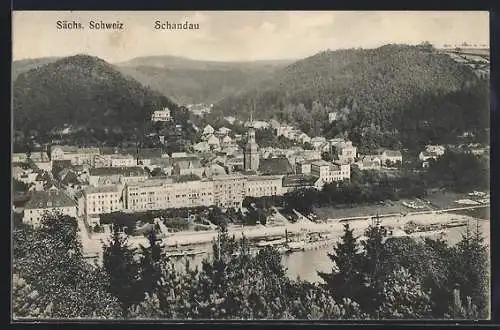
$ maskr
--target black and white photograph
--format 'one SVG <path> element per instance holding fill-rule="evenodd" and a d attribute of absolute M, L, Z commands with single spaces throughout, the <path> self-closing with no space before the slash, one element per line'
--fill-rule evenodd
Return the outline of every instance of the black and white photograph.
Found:
<path fill-rule="evenodd" d="M 272 320 L 490 320 L 490 16 L 483 11 L 12 11 L 11 296 L 11 322 L 90 320 L 158 321 L 211 320 L 237 321 Z"/>

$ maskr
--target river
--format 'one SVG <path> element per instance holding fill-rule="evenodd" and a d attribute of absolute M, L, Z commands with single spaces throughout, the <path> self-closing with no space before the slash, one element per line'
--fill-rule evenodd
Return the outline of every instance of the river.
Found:
<path fill-rule="evenodd" d="M 333 244 L 332 246 L 309 251 L 297 252 L 291 254 L 283 255 L 282 260 L 283 265 L 287 270 L 288 276 L 293 279 L 300 277 L 300 279 L 310 281 L 310 282 L 321 281 L 320 277 L 317 275 L 317 271 L 323 271 L 330 272 L 332 267 L 332 263 L 327 254 L 333 251 Z M 454 245 L 461 239 L 461 235 L 465 232 L 466 227 L 456 227 L 454 228 L 447 229 L 445 238 L 450 245 Z M 490 238 L 489 221 L 485 220 L 479 220 L 480 230 L 485 237 L 485 241 L 489 244 Z M 193 257 L 188 257 L 189 262 L 192 267 L 200 266 L 203 259 L 210 256 L 206 254 Z M 181 270 L 184 265 L 186 261 L 180 260 L 176 262 L 176 267 Z M 204 248 L 211 252 L 211 244 L 205 246 Z M 475 223 L 471 223 L 471 227 L 476 225 Z"/>

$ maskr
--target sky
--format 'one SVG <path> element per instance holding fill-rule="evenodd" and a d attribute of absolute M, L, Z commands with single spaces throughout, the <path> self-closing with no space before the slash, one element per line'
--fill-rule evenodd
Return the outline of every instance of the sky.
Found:
<path fill-rule="evenodd" d="M 86 54 L 99 57 L 111 63 L 117 63 L 143 56 L 166 55 L 180 56 L 200 60 L 225 61 L 240 61 L 294 59 L 306 57 L 328 49 L 359 48 L 373 48 L 390 43 L 416 44 L 426 40 L 439 47 L 445 44 L 457 45 L 465 42 L 489 45 L 489 13 L 485 11 L 400 12 L 352 11 L 333 11 L 309 12 L 287 11 L 243 12 L 218 11 L 186 12 L 173 11 L 167 12 L 109 12 L 15 11 L 12 18 L 13 60 L 54 56 L 59 57 L 80 54 Z M 154 25 L 157 20 L 172 23 L 199 23 L 199 30 L 155 30 Z M 89 30 L 89 20 L 109 22 L 118 21 L 123 22 L 123 31 Z M 56 25 L 57 20 L 78 21 L 84 25 L 84 30 L 57 30 Z"/>

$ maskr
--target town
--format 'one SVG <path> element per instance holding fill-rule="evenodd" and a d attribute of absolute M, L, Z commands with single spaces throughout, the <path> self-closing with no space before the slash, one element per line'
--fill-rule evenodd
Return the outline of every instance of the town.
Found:
<path fill-rule="evenodd" d="M 248 213 L 248 198 L 277 198 L 298 191 L 310 189 L 321 191 L 326 185 L 349 181 L 351 177 L 351 169 L 384 173 L 396 173 L 401 170 L 405 161 L 400 150 L 380 149 L 377 153 L 364 155 L 358 153 L 355 145 L 349 140 L 342 138 L 327 139 L 321 136 L 310 137 L 295 127 L 275 120 L 267 121 L 249 119 L 238 123 L 244 126 L 247 132 L 244 136 L 232 133 L 230 127 L 238 121 L 233 117 L 224 118 L 227 125 L 215 129 L 209 124 L 199 129 L 201 140 L 190 148 L 192 152 L 174 152 L 168 155 L 161 148 L 131 148 L 124 150 L 113 148 L 84 147 L 61 145 L 52 145 L 48 151 L 39 150 L 29 153 L 13 154 L 13 179 L 23 184 L 27 189 L 26 194 L 15 196 L 18 202 L 14 209 L 24 224 L 37 225 L 48 212 L 56 212 L 77 218 L 83 239 L 87 242 L 98 240 L 99 244 L 85 244 L 88 260 L 101 261 L 102 233 L 110 233 L 114 220 L 108 215 L 121 213 L 143 215 L 148 211 L 155 211 L 175 209 L 191 209 L 216 207 L 226 212 L 230 210 Z M 268 147 L 260 148 L 256 140 L 256 132 L 270 129 L 277 138 L 282 137 L 292 142 L 296 145 L 287 149 Z M 423 170 L 445 153 L 445 146 L 429 145 L 417 155 L 420 166 Z M 169 108 L 152 112 L 151 121 L 155 123 L 165 123 L 173 121 Z M 478 155 L 488 155 L 488 147 L 475 144 L 460 145 L 462 151 Z M 219 226 L 206 219 L 195 221 L 194 230 L 212 231 Z M 135 231 L 140 233 L 140 222 L 147 222 L 139 216 L 136 224 L 131 223 L 130 234 Z M 197 116 L 202 116 L 208 111 L 199 111 L 202 106 L 190 107 Z M 422 209 L 413 203 L 402 202 L 409 209 Z M 168 223 L 162 223 L 165 233 L 172 233 Z M 311 214 L 304 219 L 317 221 L 317 215 Z M 487 195 L 482 197 L 483 203 L 490 203 Z M 337 113 L 330 113 L 329 118 L 334 121 Z M 291 216 L 302 215 L 294 209 Z M 189 217 L 182 228 L 188 229 Z M 159 136 L 160 143 L 165 143 L 164 137 Z M 191 211 L 191 217 L 196 216 L 196 211 Z M 257 208 L 253 202 L 249 208 Z M 293 217 L 284 217 L 285 222 Z"/>

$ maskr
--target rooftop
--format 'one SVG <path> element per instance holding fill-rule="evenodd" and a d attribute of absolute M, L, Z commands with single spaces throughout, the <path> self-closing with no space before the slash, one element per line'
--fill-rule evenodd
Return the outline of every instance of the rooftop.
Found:
<path fill-rule="evenodd" d="M 106 193 L 119 192 L 119 189 L 118 185 L 106 185 L 108 186 L 104 186 L 96 187 L 90 186 L 85 189 L 85 194 L 102 193 Z"/>
<path fill-rule="evenodd" d="M 197 157 L 190 156 L 186 157 L 181 157 L 173 159 L 173 162 L 174 166 L 178 166 L 180 169 L 195 168 L 201 168 L 201 162 L 199 158 Z"/>
<path fill-rule="evenodd" d="M 314 166 L 329 166 L 333 163 L 328 162 L 324 160 L 318 160 L 311 162 L 311 165 Z"/>
<path fill-rule="evenodd" d="M 265 175 L 283 175 L 290 174 L 294 173 L 293 167 L 291 165 L 288 159 L 283 157 L 277 158 L 260 159 L 258 171 L 259 172 Z"/>
<path fill-rule="evenodd" d="M 166 177 L 162 178 L 151 178 L 147 180 L 139 182 L 133 182 L 128 184 L 129 187 L 156 187 L 164 185 L 165 184 L 172 183 L 175 181 L 171 178 L 167 178 Z"/>
<path fill-rule="evenodd" d="M 251 175 L 247 176 L 247 178 L 248 181 L 256 181 L 273 180 L 277 180 L 282 179 L 282 176 L 278 175 Z"/>
<path fill-rule="evenodd" d="M 238 180 L 245 179 L 245 176 L 241 174 L 235 173 L 231 173 L 233 174 L 220 175 L 216 176 L 213 180 L 216 181 L 233 180 Z"/>
<path fill-rule="evenodd" d="M 50 160 L 46 152 L 32 152 L 29 157 L 32 161 L 37 162 L 49 162 Z"/>
<path fill-rule="evenodd" d="M 94 168 L 90 169 L 90 175 L 93 176 L 108 176 L 113 175 L 134 176 L 139 176 L 146 175 L 146 172 L 143 168 L 139 167 L 103 167 L 101 168 Z"/>
<path fill-rule="evenodd" d="M 59 207 L 68 207 L 75 206 L 75 202 L 68 196 L 61 192 L 51 190 L 53 191 L 41 191 L 33 192 L 29 201 L 25 204 L 25 209 L 41 209 Z"/>
<path fill-rule="evenodd" d="M 382 151 L 384 152 L 383 153 L 389 157 L 400 157 L 402 156 L 401 151 L 397 150 L 392 150 L 386 149 Z"/>
<path fill-rule="evenodd" d="M 100 154 L 100 152 L 99 148 L 91 147 L 80 147 L 64 145 L 56 145 L 51 147 L 51 152 L 52 152 L 57 149 L 61 149 L 63 152 L 68 153 L 92 154 Z"/>
<path fill-rule="evenodd" d="M 150 162 L 151 165 L 166 166 L 172 166 L 173 162 L 173 160 L 169 157 L 162 157 L 160 158 L 152 158 Z"/>

